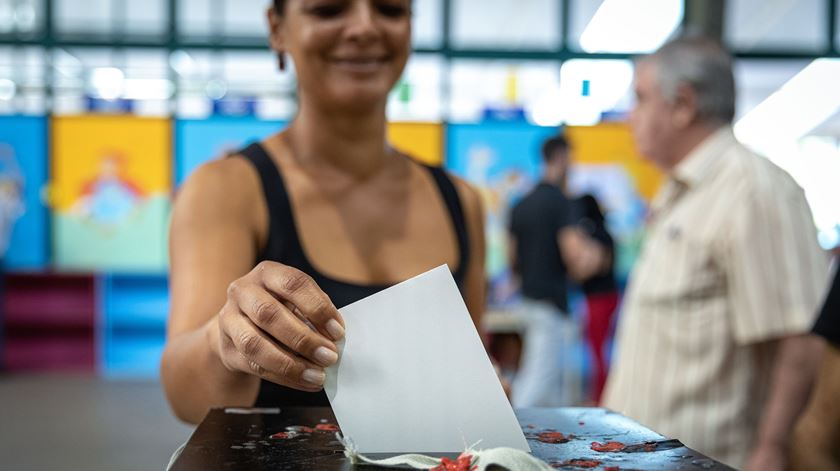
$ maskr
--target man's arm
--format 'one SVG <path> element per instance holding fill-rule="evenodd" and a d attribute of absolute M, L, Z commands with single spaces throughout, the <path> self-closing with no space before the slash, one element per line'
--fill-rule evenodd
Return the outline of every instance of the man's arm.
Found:
<path fill-rule="evenodd" d="M 790 440 L 795 423 L 807 404 L 815 379 L 819 362 L 824 350 L 824 342 L 820 337 L 810 334 L 803 334 L 786 337 L 775 341 L 779 343 L 769 396 L 763 412 L 756 441 L 745 469 L 749 471 L 762 471 L 783 470 L 787 460 Z"/>

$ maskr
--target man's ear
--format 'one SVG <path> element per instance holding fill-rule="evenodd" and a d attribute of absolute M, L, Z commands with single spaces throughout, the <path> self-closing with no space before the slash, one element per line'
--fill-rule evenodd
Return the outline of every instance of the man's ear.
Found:
<path fill-rule="evenodd" d="M 272 6 L 267 9 L 267 19 L 269 27 L 269 42 L 272 49 L 276 52 L 281 54 L 286 52 L 286 47 L 284 34 L 284 16 L 276 11 Z"/>
<path fill-rule="evenodd" d="M 678 128 L 683 128 L 687 127 L 695 121 L 698 115 L 697 98 L 696 91 L 686 84 L 678 84 L 676 95 L 674 101 L 674 105 L 673 124 Z"/>

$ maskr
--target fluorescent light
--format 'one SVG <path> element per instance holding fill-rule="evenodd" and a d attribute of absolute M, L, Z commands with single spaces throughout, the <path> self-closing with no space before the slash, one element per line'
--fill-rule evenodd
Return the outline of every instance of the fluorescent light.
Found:
<path fill-rule="evenodd" d="M 741 141 L 759 147 L 764 147 L 768 140 L 778 141 L 783 140 L 795 140 L 803 136 L 824 122 L 840 109 L 840 59 L 821 58 L 813 61 L 800 72 L 737 122 L 735 126 L 735 133 Z"/>
<path fill-rule="evenodd" d="M 565 123 L 571 125 L 593 125 L 598 123 L 603 112 L 613 110 L 630 89 L 633 76 L 633 68 L 630 61 L 622 60 L 606 60 L 576 59 L 563 62 L 560 74 L 560 86 L 547 90 L 535 102 L 531 108 L 531 120 L 536 124 L 543 126 L 555 126 Z"/>
<path fill-rule="evenodd" d="M 123 83 L 124 85 L 123 98 L 137 100 L 165 100 L 171 97 L 174 92 L 174 86 L 170 80 L 164 79 L 125 79 Z"/>
<path fill-rule="evenodd" d="M 639 53 L 652 52 L 665 42 L 681 23 L 683 16 L 683 0 L 605 0 L 601 5 L 585 29 L 580 38 L 580 45 L 585 52 Z"/>
<path fill-rule="evenodd" d="M 112 67 L 103 67 L 92 70 L 90 77 L 90 84 L 96 97 L 108 100 L 114 100 L 120 98 L 135 100 L 165 100 L 171 98 L 175 88 L 172 82 L 166 79 L 144 79 L 126 78 L 122 70 Z"/>
<path fill-rule="evenodd" d="M 97 95 L 102 98 L 108 100 L 116 99 L 121 97 L 124 89 L 124 84 L 125 76 L 122 70 L 112 67 L 102 67 L 92 70 L 90 78 L 90 83 Z"/>

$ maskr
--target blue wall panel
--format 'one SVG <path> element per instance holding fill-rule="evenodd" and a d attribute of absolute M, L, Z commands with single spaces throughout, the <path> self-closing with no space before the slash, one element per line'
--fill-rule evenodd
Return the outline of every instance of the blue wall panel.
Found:
<path fill-rule="evenodd" d="M 543 141 L 550 136 L 557 134 L 557 127 L 540 127 L 518 121 L 516 122 L 489 122 L 478 124 L 450 125 L 447 128 L 447 155 L 445 165 L 447 169 L 472 182 L 484 186 L 492 185 L 513 175 L 525 177 L 530 183 L 538 179 L 542 161 L 540 152 Z"/>
<path fill-rule="evenodd" d="M 489 284 L 488 301 L 493 307 L 515 302 L 515 292 L 507 262 L 507 222 L 511 205 L 532 188 L 539 179 L 542 164 L 541 147 L 544 140 L 557 132 L 557 128 L 535 126 L 522 121 L 508 122 L 491 121 L 479 124 L 451 125 L 447 127 L 447 148 L 445 168 L 482 189 L 486 213 L 485 234 L 487 247 L 486 260 L 486 271 Z"/>
<path fill-rule="evenodd" d="M 46 126 L 48 121 L 43 117 L 13 116 L 0 117 L 0 179 L 9 182 L 10 178 L 23 181 L 24 213 L 15 223 L 5 261 L 6 268 L 17 269 L 37 269 L 45 267 L 48 263 L 48 213 L 41 198 L 42 189 L 47 181 L 48 171 L 47 153 L 48 149 Z M 12 174 L 19 175 L 12 178 Z"/>
<path fill-rule="evenodd" d="M 221 157 L 227 151 L 234 151 L 253 141 L 260 140 L 283 129 L 287 123 L 280 121 L 266 121 L 253 118 L 213 117 L 208 119 L 198 120 L 175 120 L 175 168 L 176 184 L 180 185 L 192 171 L 202 163 Z"/>
<path fill-rule="evenodd" d="M 101 329 L 100 370 L 105 377 L 114 378 L 157 378 L 160 360 L 165 340 L 165 329 L 169 306 L 168 282 L 166 275 L 123 275 L 114 274 L 103 276 L 100 281 Z"/>

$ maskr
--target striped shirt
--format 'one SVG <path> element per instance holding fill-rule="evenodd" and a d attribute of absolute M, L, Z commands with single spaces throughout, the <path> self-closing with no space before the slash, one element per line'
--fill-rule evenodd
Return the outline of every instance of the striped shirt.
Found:
<path fill-rule="evenodd" d="M 812 217 L 803 192 L 787 173 L 738 144 L 729 126 L 715 132 L 678 164 L 653 202 L 648 223 L 646 241 L 633 272 L 618 329 L 613 365 L 603 404 L 720 461 L 738 468 L 743 466 L 755 438 L 764 400 L 769 388 L 775 342 L 765 342 L 810 330 L 828 277 L 827 257 L 818 246 Z"/>

